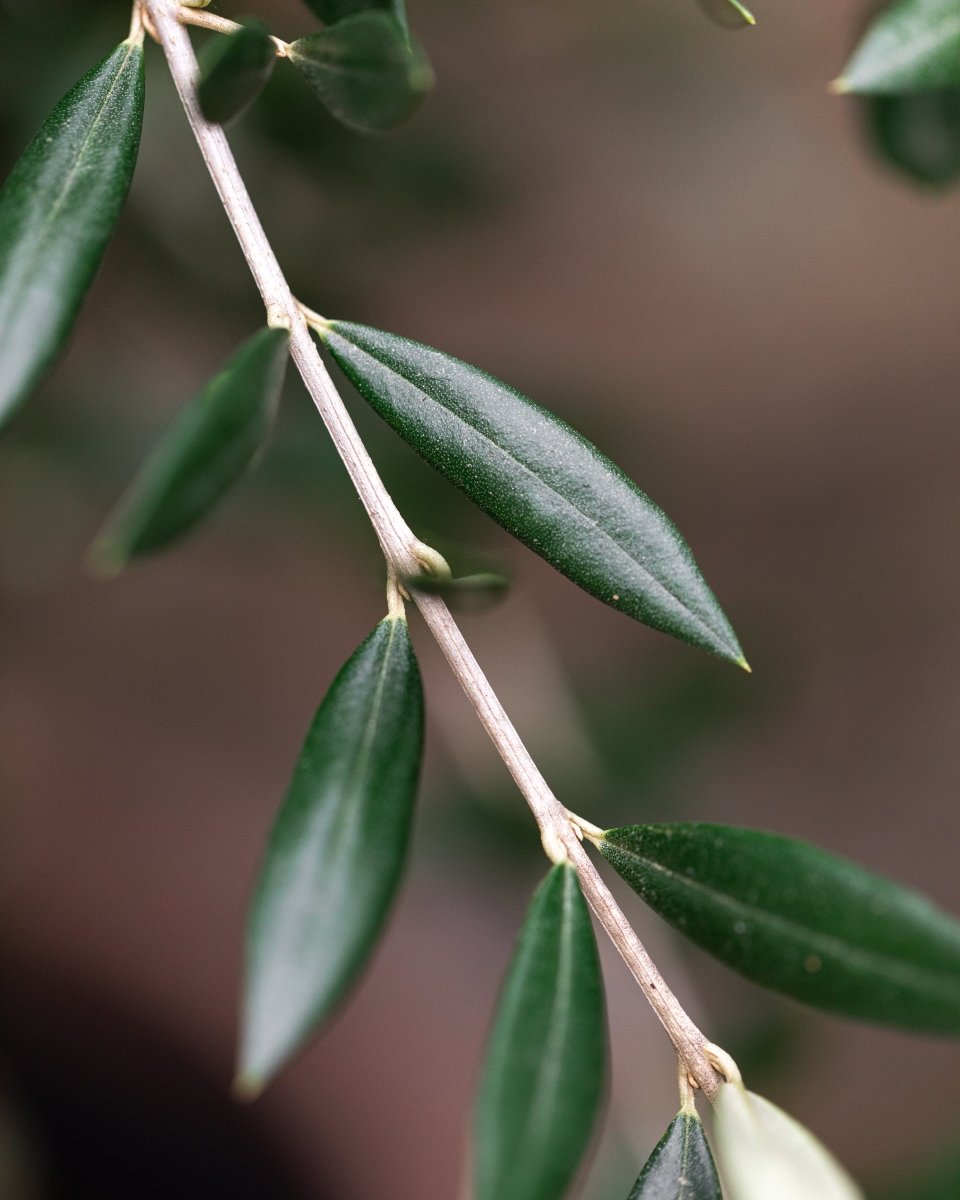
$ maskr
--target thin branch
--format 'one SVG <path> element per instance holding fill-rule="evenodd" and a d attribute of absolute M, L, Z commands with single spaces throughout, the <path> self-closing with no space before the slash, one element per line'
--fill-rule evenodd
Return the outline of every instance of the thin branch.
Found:
<path fill-rule="evenodd" d="M 179 22 L 177 0 L 142 0 L 164 54 L 199 148 L 266 307 L 268 322 L 290 328 L 292 357 L 340 455 L 375 530 L 390 571 L 402 578 L 414 576 L 430 558 L 430 550 L 417 540 L 392 501 L 331 380 L 254 209 L 222 129 L 202 118 L 196 99 L 197 63 L 186 31 Z M 555 861 L 571 861 L 588 902 L 646 996 L 694 1080 L 710 1098 L 722 1081 L 704 1049 L 710 1044 L 673 995 L 582 846 L 579 833 L 541 775 L 441 597 L 414 590 L 412 598 L 535 816 L 548 857 Z"/>
<path fill-rule="evenodd" d="M 388 563 L 402 576 L 413 575 L 420 569 L 416 539 L 393 503 L 329 376 L 255 211 L 222 128 L 202 117 L 196 95 L 198 64 L 186 30 L 179 22 L 179 5 L 173 0 L 143 0 L 142 6 L 148 14 L 166 59 L 182 104 L 208 170 L 265 305 L 269 323 L 290 328 L 292 356 L 368 514 Z"/>
<path fill-rule="evenodd" d="M 708 1098 L 712 1098 L 721 1080 L 704 1051 L 710 1044 L 666 984 L 640 940 L 586 852 L 564 806 L 555 797 L 529 753 L 442 599 L 415 590 L 412 596 L 433 635 L 536 818 L 547 855 L 556 862 L 558 842 L 576 870 L 585 895 L 596 916 L 646 996 L 692 1076 Z"/>
<path fill-rule="evenodd" d="M 236 32 L 245 27 L 241 24 L 203 9 L 194 8 L 181 4 L 178 9 L 178 18 L 181 23 L 228 35 Z M 274 44 L 278 57 L 286 57 L 290 45 L 274 35 L 268 35 Z"/>

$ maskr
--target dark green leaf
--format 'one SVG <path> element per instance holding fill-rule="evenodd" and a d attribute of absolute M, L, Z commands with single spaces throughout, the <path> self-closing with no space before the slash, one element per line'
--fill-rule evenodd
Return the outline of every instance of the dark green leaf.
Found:
<path fill-rule="evenodd" d="M 869 27 L 835 86 L 838 91 L 860 93 L 905 93 L 960 86 L 960 12 L 956 0 L 898 0 L 879 14 Z"/>
<path fill-rule="evenodd" d="M 266 327 L 244 343 L 202 393 L 179 413 L 117 507 L 90 552 L 93 565 L 106 574 L 118 571 L 133 557 L 161 549 L 205 516 L 249 464 L 265 442 L 271 427 L 286 367 L 289 337 L 287 329 Z"/>
<path fill-rule="evenodd" d="M 206 44 L 200 58 L 202 72 L 197 94 L 201 110 L 206 120 L 222 124 L 239 115 L 259 94 L 270 78 L 276 59 L 276 48 L 266 28 L 261 23 L 250 23 L 230 34 L 218 36 Z"/>
<path fill-rule="evenodd" d="M 392 8 L 391 0 L 306 0 L 307 5 L 324 24 L 330 25 L 363 12 L 377 10 L 390 12 Z"/>
<path fill-rule="evenodd" d="M 960 924 L 915 893 L 804 842 L 764 832 L 710 824 L 629 826 L 604 832 L 598 848 L 622 877 L 658 912 L 694 942 L 756 982 L 828 1011 L 914 1030 L 960 1035 Z"/>
<path fill-rule="evenodd" d="M 327 26 L 360 13 L 373 10 L 385 11 L 394 15 L 405 31 L 407 30 L 407 23 L 404 0 L 304 0 L 318 18 Z"/>
<path fill-rule="evenodd" d="M 500 998 L 486 1054 L 474 1115 L 474 1200 L 557 1200 L 564 1194 L 587 1147 L 601 1098 L 605 1056 L 605 1025 L 602 983 L 590 917 L 573 868 L 568 865 L 555 865 L 535 895 L 522 928 Z"/>
<path fill-rule="evenodd" d="M 701 575 L 685 542 L 665 514 L 607 458 L 564 422 L 484 372 L 413 341 L 354 324 L 337 321 L 321 335 L 340 367 L 377 412 L 436 469 L 462 489 L 481 509 L 589 593 L 634 618 L 745 666 L 735 635 Z"/>
<path fill-rule="evenodd" d="M 870 135 L 879 152 L 891 165 L 917 182 L 937 187 L 943 187 L 955 181 L 960 174 L 960 88 L 898 96 L 876 95 L 863 100 Z"/>
<path fill-rule="evenodd" d="M 383 132 L 393 128 L 412 116 L 433 83 L 433 72 L 423 51 L 416 42 L 411 42 L 405 29 L 393 14 L 370 10 L 348 17 L 320 32 L 297 40 L 290 46 L 288 57 L 329 110 L 346 124 L 366 132 Z"/>
<path fill-rule="evenodd" d="M 681 1111 L 671 1123 L 664 1136 L 654 1149 L 630 1195 L 629 1200 L 722 1200 L 720 1185 L 711 1153 L 705 1137 L 702 1124 L 696 1114 L 688 1114 Z"/>
<path fill-rule="evenodd" d="M 19 160 L 0 194 L 0 423 L 22 401 L 61 349 L 94 276 L 126 197 L 136 160 L 143 112 L 143 55 L 141 47 L 125 41 L 63 97 Z"/>
<path fill-rule="evenodd" d="M 363 967 L 384 924 L 403 869 L 423 740 L 423 705 L 420 677 L 404 618 L 390 617 L 381 622 L 340 671 L 315 717 L 269 841 L 248 925 L 244 1014 L 238 1089 L 252 1096 L 282 1067 L 328 1014 Z"/>
<path fill-rule="evenodd" d="M 754 26 L 756 21 L 752 13 L 737 0 L 698 0 L 698 4 L 707 16 L 717 24 L 725 28 L 738 29 Z"/>

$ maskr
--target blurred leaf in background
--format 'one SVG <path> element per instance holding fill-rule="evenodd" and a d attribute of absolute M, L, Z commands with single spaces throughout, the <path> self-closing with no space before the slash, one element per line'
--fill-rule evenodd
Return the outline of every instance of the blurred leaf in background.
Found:
<path fill-rule="evenodd" d="M 869 1200 L 955 1200 L 960 1194 L 960 1147 L 955 1140 L 948 1145 L 941 1146 L 915 1156 L 911 1163 L 898 1166 L 889 1171 L 884 1179 L 868 1189 Z"/>
<path fill-rule="evenodd" d="M 960 28 L 955 0 L 895 0 L 892 4 L 883 7 L 871 21 L 835 86 L 838 91 L 865 94 L 902 94 L 954 87 L 960 84 Z"/>
<path fill-rule="evenodd" d="M 862 102 L 867 132 L 880 156 L 892 167 L 915 182 L 935 188 L 945 188 L 954 183 L 960 173 L 960 89 L 941 89 L 935 91 L 896 95 L 866 96 Z"/>

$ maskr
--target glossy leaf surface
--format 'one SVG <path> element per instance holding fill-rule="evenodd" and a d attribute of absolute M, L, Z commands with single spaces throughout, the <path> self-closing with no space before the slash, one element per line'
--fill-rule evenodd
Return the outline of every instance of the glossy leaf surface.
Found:
<path fill-rule="evenodd" d="M 503 987 L 485 1057 L 474 1116 L 474 1200 L 557 1200 L 564 1195 L 587 1147 L 601 1098 L 605 1056 L 605 1024 L 603 994 L 597 952 L 589 914 L 573 868 L 566 864 L 553 867 L 531 902 Z"/>
<path fill-rule="evenodd" d="M 63 346 L 97 269 L 128 192 L 138 150 L 143 110 L 143 48 L 125 41 L 63 97 L 17 163 L 0 194 L 0 423 L 26 396 Z"/>
<path fill-rule="evenodd" d="M 598 847 L 619 874 L 658 912 L 693 941 L 753 981 L 828 1011 L 914 1030 L 960 1035 L 960 924 L 915 893 L 805 842 L 753 830 L 706 824 L 630 826 L 605 832 Z"/>
<path fill-rule="evenodd" d="M 714 1143 L 727 1200 L 863 1200 L 863 1193 L 841 1166 L 809 1131 L 769 1101 L 732 1083 L 723 1083 L 714 1102 Z"/>
<path fill-rule="evenodd" d="M 871 139 L 881 155 L 893 167 L 917 182 L 934 187 L 944 187 L 954 182 L 960 175 L 960 89 L 946 89 L 898 96 L 881 95 L 866 97 L 863 102 Z"/>
<path fill-rule="evenodd" d="M 838 81 L 839 90 L 860 93 L 905 93 L 960 86 L 960 11 L 955 0 L 898 0 L 882 11 L 870 25 Z"/>
<path fill-rule="evenodd" d="M 739 29 L 751 27 L 757 23 L 751 12 L 737 0 L 698 0 L 698 4 L 704 13 L 716 24 L 728 29 Z"/>
<path fill-rule="evenodd" d="M 287 362 L 289 337 L 287 330 L 266 327 L 242 345 L 204 390 L 178 414 L 125 494 L 91 549 L 91 563 L 106 575 L 120 570 L 131 558 L 159 550 L 182 535 L 210 511 L 251 462 L 265 443 L 273 421 Z"/>
<path fill-rule="evenodd" d="M 238 1088 L 254 1095 L 298 1049 L 320 1021 L 328 1015 L 364 965 L 382 929 L 399 882 L 406 854 L 423 741 L 423 702 L 420 678 L 405 620 L 391 617 L 382 621 L 341 670 L 316 714 L 269 840 L 248 925 L 244 1013 Z"/>
<path fill-rule="evenodd" d="M 324 342 L 346 375 L 375 410 L 435 468 L 468 495 L 483 511 L 592 595 L 637 620 L 740 663 L 743 655 L 732 629 L 702 577 L 684 540 L 665 514 L 603 454 L 566 423 L 491 376 L 452 357 L 412 341 L 356 324 L 337 322 L 323 334 Z"/>
<path fill-rule="evenodd" d="M 628 1200 L 722 1200 L 719 1180 L 701 1122 L 696 1115 L 681 1112 L 671 1123 L 662 1139 L 656 1146 L 629 1196 Z"/>
<path fill-rule="evenodd" d="M 297 40 L 289 48 L 288 57 L 327 108 L 344 123 L 365 132 L 386 132 L 412 116 L 433 84 L 433 72 L 422 49 L 410 39 L 405 27 L 390 12 L 368 11 L 346 18 L 320 32 Z"/>
<path fill-rule="evenodd" d="M 250 23 L 230 34 L 218 36 L 206 44 L 200 57 L 201 79 L 198 88 L 199 103 L 204 117 L 211 122 L 223 124 L 241 114 L 257 97 L 270 78 L 276 61 L 276 49 L 266 28 L 258 23 Z"/>

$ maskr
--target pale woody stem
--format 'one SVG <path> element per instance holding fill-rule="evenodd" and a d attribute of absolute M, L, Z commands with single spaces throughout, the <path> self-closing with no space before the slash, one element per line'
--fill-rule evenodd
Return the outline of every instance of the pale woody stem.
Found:
<path fill-rule="evenodd" d="M 172 0 L 144 0 L 143 4 L 166 57 L 178 94 L 210 175 L 266 307 L 268 322 L 290 327 L 291 354 L 369 516 L 387 561 L 402 575 L 416 574 L 420 568 L 413 549 L 417 541 L 391 500 L 332 383 L 251 202 L 222 128 L 203 119 L 196 98 L 198 67 L 188 34 L 178 20 L 178 5 Z"/>
<path fill-rule="evenodd" d="M 443 601 L 438 597 L 415 592 L 414 598 L 427 624 L 525 798 L 538 823 L 548 856 L 557 860 L 556 848 L 558 841 L 577 872 L 582 889 L 594 913 L 636 979 L 690 1073 L 709 1099 L 714 1095 L 721 1079 L 704 1053 L 708 1042 L 668 987 L 620 907 L 586 853 L 566 811 L 553 794 L 527 750 Z"/>
<path fill-rule="evenodd" d="M 290 327 L 292 357 L 340 455 L 370 519 L 390 569 L 401 577 L 419 573 L 418 543 L 387 492 L 331 380 L 257 216 L 222 129 L 204 120 L 196 102 L 197 63 L 186 31 L 180 23 L 176 0 L 141 0 L 166 57 L 179 96 L 209 172 L 265 304 L 269 323 Z M 548 855 L 556 861 L 566 858 L 574 866 L 589 904 L 643 990 L 690 1073 L 709 1098 L 715 1093 L 721 1079 L 703 1050 L 709 1044 L 670 991 L 581 844 L 565 810 L 547 786 L 441 598 L 415 591 L 413 599 L 534 814 Z"/>
<path fill-rule="evenodd" d="M 181 23 L 228 35 L 238 31 L 244 27 L 239 23 L 209 12 L 204 9 L 186 7 L 181 5 L 179 9 L 178 19 Z M 289 45 L 278 38 L 270 35 L 278 56 L 286 57 Z"/>

